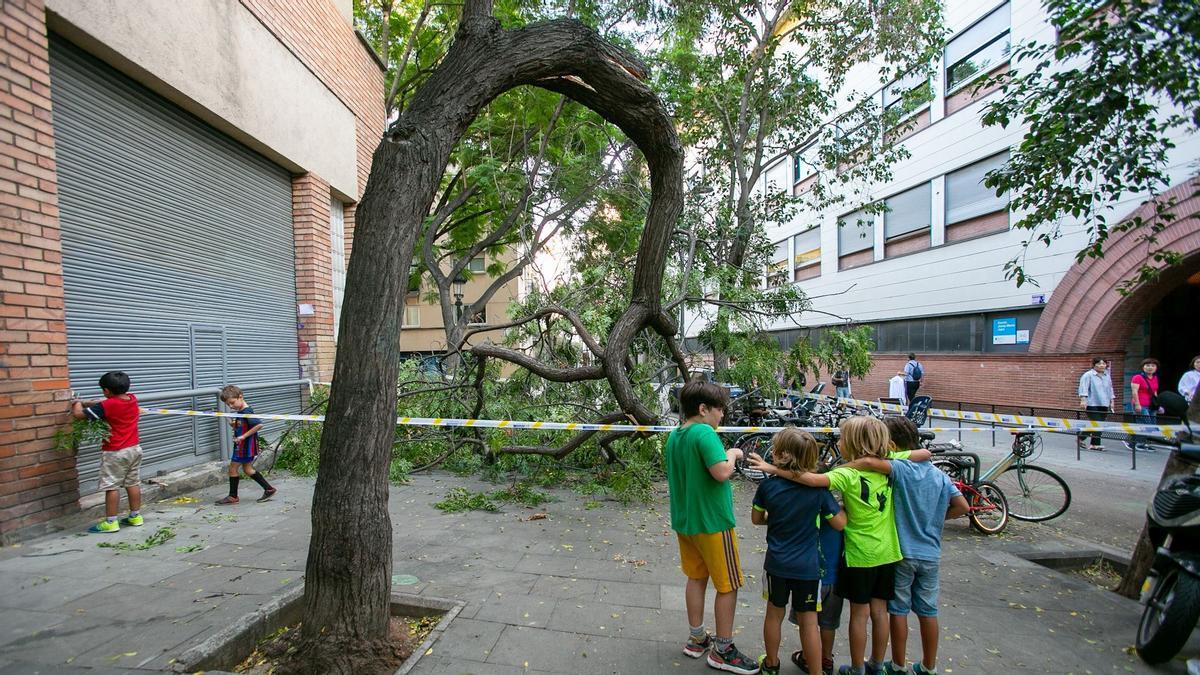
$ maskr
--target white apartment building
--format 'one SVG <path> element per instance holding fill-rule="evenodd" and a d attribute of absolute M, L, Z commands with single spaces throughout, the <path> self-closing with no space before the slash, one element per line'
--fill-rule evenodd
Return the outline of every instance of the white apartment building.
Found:
<path fill-rule="evenodd" d="M 1066 407 L 1075 405 L 1074 383 L 1095 352 L 1115 359 L 1114 378 L 1127 379 L 1121 365 L 1138 369 L 1142 357 L 1153 355 L 1163 361 L 1163 388 L 1172 388 L 1200 348 L 1200 223 L 1185 216 L 1198 206 L 1190 199 L 1162 240 L 1188 255 L 1184 265 L 1125 299 L 1115 287 L 1144 261 L 1147 247 L 1119 234 L 1110 239 L 1106 259 L 1076 264 L 1075 254 L 1088 242 L 1079 224 L 1063 224 L 1063 237 L 1050 247 L 1033 245 L 1024 264 L 1040 285 L 1019 287 L 1005 278 L 1004 263 L 1019 253 L 1030 232 L 1009 227 L 1020 217 L 980 181 L 985 173 L 1002 164 L 1025 132 L 1020 126 L 984 127 L 980 118 L 995 89 L 977 89 L 979 78 L 1023 65 L 1009 63 L 1010 47 L 1028 41 L 1057 39 L 1040 0 L 947 0 L 944 12 L 949 37 L 931 78 L 932 101 L 912 113 L 916 122 L 903 140 L 910 156 L 892 166 L 892 181 L 871 188 L 868 201 L 885 200 L 887 212 L 872 215 L 849 209 L 803 214 L 767 232 L 777 246 L 766 276 L 768 284 L 796 283 L 812 298 L 814 311 L 797 319 L 806 330 L 842 323 L 838 316 L 875 326 L 878 352 L 876 372 L 855 387 L 856 394 L 872 397 L 885 394 L 887 380 L 913 351 L 919 354 L 927 372 L 923 391 L 936 399 Z M 818 178 L 809 147 L 765 170 L 761 189 L 802 191 Z M 1171 159 L 1172 184 L 1181 195 L 1197 172 L 1200 140 L 1184 135 Z M 882 107 L 896 104 L 905 90 L 924 83 L 922 75 L 879 88 L 875 67 L 865 68 L 849 85 L 874 94 Z M 803 333 L 790 318 L 771 327 L 786 348 Z M 1145 198 L 1141 196 L 1126 201 L 1109 222 L 1125 219 Z M 692 321 L 687 330 L 692 336 L 704 326 Z"/>

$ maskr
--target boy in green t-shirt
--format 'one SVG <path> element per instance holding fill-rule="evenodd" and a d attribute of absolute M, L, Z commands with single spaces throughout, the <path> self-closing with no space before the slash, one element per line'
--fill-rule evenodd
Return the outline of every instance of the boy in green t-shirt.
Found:
<path fill-rule="evenodd" d="M 849 634 L 851 664 L 840 668 L 839 675 L 880 674 L 887 647 L 889 631 L 887 603 L 894 595 L 895 564 L 902 558 L 894 517 L 894 505 L 891 483 L 886 475 L 843 465 L 824 474 L 781 471 L 752 455 L 749 461 L 752 467 L 813 487 L 826 487 L 841 492 L 848 520 L 844 532 L 844 557 L 837 576 L 836 592 L 851 603 Z M 839 447 L 848 462 L 863 457 L 888 458 L 890 435 L 882 421 L 868 416 L 856 416 L 843 421 L 840 428 Z M 867 616 L 871 619 L 871 661 L 865 661 Z M 915 461 L 928 460 L 928 451 L 918 450 L 908 454 Z"/>
<path fill-rule="evenodd" d="M 682 570 L 688 578 L 685 595 L 690 635 L 682 650 L 691 658 L 706 656 L 709 667 L 745 675 L 759 672 L 757 664 L 737 650 L 732 641 L 733 620 L 737 601 L 737 589 L 744 584 L 737 548 L 731 486 L 728 482 L 734 471 L 734 463 L 743 456 L 739 449 L 726 450 L 716 432 L 728 403 L 727 390 L 713 384 L 698 381 L 685 384 L 680 393 L 681 410 L 685 418 L 683 424 L 669 434 L 665 451 L 672 528 L 677 532 Z M 714 605 L 716 636 L 708 636 L 703 625 L 705 595 L 710 577 L 717 593 Z"/>

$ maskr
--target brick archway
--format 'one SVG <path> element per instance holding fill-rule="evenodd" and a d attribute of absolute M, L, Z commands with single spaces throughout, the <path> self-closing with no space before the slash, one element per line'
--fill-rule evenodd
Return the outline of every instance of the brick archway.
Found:
<path fill-rule="evenodd" d="M 1166 294 L 1186 281 L 1189 276 L 1200 271 L 1200 197 L 1195 196 L 1200 189 L 1200 178 L 1194 178 L 1170 189 L 1165 195 L 1181 201 L 1174 211 L 1177 218 L 1158 238 L 1162 247 L 1183 253 L 1185 258 L 1182 264 L 1164 272 L 1156 282 L 1141 286 L 1128 296 L 1123 296 L 1116 291 L 1122 280 L 1130 278 L 1146 259 L 1148 246 L 1137 238 L 1136 232 L 1122 232 L 1109 238 L 1104 258 L 1088 260 L 1074 266 L 1057 286 L 1039 322 L 1029 349 L 1030 353 L 1051 354 L 1105 353 L 1123 352 L 1125 343 L 1133 329 Z M 1145 204 L 1132 213 L 1149 219 L 1154 209 L 1151 204 Z"/>

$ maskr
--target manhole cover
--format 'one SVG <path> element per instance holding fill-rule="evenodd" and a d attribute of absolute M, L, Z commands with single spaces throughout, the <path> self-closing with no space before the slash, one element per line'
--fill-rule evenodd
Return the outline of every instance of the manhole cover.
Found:
<path fill-rule="evenodd" d="M 420 582 L 416 576 L 411 575 L 392 575 L 392 586 L 399 586 L 414 585 Z"/>

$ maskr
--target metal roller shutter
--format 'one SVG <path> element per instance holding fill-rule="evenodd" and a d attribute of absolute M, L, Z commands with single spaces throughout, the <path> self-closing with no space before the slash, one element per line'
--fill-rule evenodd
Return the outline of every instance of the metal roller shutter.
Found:
<path fill-rule="evenodd" d="M 72 387 L 86 396 L 96 396 L 99 375 L 114 368 L 129 372 L 136 394 L 296 379 L 298 373 L 291 179 L 285 171 L 59 37 L 50 36 L 51 83 L 57 158 L 69 366 Z M 220 457 L 217 421 L 148 415 L 142 417 L 143 477 Z M 299 412 L 300 390 L 249 392 L 247 398 L 258 412 Z M 81 494 L 94 491 L 99 459 L 98 448 L 83 448 L 78 461 Z M 156 401 L 154 407 L 212 407 L 215 399 Z"/>

